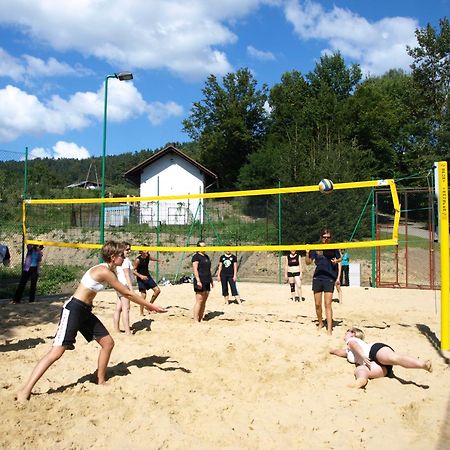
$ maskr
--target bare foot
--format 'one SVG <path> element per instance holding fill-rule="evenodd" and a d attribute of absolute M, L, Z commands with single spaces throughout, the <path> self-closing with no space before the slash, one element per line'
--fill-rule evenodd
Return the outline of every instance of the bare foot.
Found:
<path fill-rule="evenodd" d="M 433 370 L 432 366 L 432 362 L 429 360 L 425 361 L 425 364 L 424 369 L 427 371 L 431 373 Z"/>
<path fill-rule="evenodd" d="M 331 336 L 332 334 L 332 330 L 327 330 L 327 335 Z"/>
<path fill-rule="evenodd" d="M 31 395 L 32 394 L 28 394 L 22 390 L 19 390 L 15 395 L 15 400 L 20 403 L 24 403 L 30 399 Z"/>

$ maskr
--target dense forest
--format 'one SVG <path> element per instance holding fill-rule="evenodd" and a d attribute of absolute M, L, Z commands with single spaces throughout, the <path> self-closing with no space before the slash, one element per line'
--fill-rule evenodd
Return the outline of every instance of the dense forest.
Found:
<path fill-rule="evenodd" d="M 219 79 L 211 74 L 204 83 L 203 98 L 193 103 L 189 116 L 182 123 L 192 142 L 173 144 L 220 176 L 214 190 L 248 189 L 315 184 L 323 176 L 339 182 L 386 178 L 403 178 L 430 170 L 434 161 L 450 160 L 450 27 L 448 19 L 443 18 L 436 29 L 430 25 L 416 31 L 418 47 L 404 49 L 412 58 L 411 73 L 393 69 L 381 76 L 363 76 L 358 65 L 348 65 L 339 52 L 323 56 L 310 73 L 303 74 L 295 69 L 282 75 L 280 81 L 272 86 L 260 85 L 249 69 L 242 68 Z M 86 160 L 64 159 L 36 159 L 29 161 L 27 196 L 57 198 L 72 196 L 100 196 L 99 191 L 78 191 L 63 188 L 69 184 L 85 180 L 92 162 L 100 175 L 101 162 L 99 157 Z M 0 196 L 4 219 L 15 220 L 23 192 L 24 163 L 15 161 L 0 162 Z M 106 183 L 108 192 L 115 196 L 139 193 L 123 179 L 123 173 L 161 149 L 146 149 L 106 158 Z M 89 179 L 94 182 L 94 173 L 91 169 Z"/>

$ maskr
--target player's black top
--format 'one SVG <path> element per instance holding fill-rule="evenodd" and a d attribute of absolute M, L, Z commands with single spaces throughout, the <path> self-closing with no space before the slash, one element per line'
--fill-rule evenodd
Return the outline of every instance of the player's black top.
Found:
<path fill-rule="evenodd" d="M 234 275 L 234 263 L 237 263 L 237 259 L 236 255 L 231 254 L 229 255 L 223 254 L 220 258 L 220 263 L 222 263 L 221 277 L 233 277 Z"/>
<path fill-rule="evenodd" d="M 300 255 L 297 253 L 294 254 L 294 255 L 291 253 L 289 253 L 287 257 L 288 261 L 288 266 L 300 266 L 300 262 L 299 259 Z"/>
<path fill-rule="evenodd" d="M 309 252 L 309 257 L 316 263 L 316 268 L 313 276 L 314 278 L 327 279 L 334 281 L 336 280 L 338 272 L 338 264 L 334 264 L 330 261 L 334 258 L 339 259 L 341 256 L 339 250 L 328 249 L 320 251 L 320 250 L 315 251 L 313 250 Z"/>
<path fill-rule="evenodd" d="M 197 252 L 192 257 L 192 263 L 198 261 L 198 271 L 201 283 L 212 283 L 211 268 L 211 262 L 209 257 L 205 254 L 201 254 Z"/>
<path fill-rule="evenodd" d="M 136 258 L 139 262 L 136 269 L 137 273 L 144 276 L 150 276 L 149 268 L 149 264 L 150 258 L 148 254 L 146 257 L 144 257 L 140 255 Z"/>

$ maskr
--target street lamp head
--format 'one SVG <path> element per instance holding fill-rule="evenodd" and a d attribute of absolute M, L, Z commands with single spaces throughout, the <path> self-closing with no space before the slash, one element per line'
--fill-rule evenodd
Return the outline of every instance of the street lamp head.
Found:
<path fill-rule="evenodd" d="M 133 74 L 130 72 L 122 72 L 118 73 L 114 73 L 115 77 L 121 81 L 128 81 L 133 79 Z"/>

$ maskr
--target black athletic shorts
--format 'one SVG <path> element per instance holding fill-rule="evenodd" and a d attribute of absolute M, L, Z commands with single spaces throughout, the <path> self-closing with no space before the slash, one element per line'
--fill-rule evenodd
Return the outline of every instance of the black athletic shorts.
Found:
<path fill-rule="evenodd" d="M 315 278 L 313 278 L 312 284 L 312 288 L 313 292 L 323 292 L 332 293 L 334 290 L 335 282 L 329 279 Z"/>
<path fill-rule="evenodd" d="M 391 375 L 393 372 L 393 366 L 391 365 L 385 365 L 380 363 L 376 357 L 377 352 L 383 347 L 387 347 L 394 351 L 389 345 L 382 343 L 373 343 L 371 347 L 369 353 L 369 358 L 370 360 L 375 362 L 379 365 L 383 367 L 383 366 L 387 368 L 387 376 Z"/>
<path fill-rule="evenodd" d="M 300 272 L 287 272 L 288 277 L 293 277 L 300 276 Z"/>
<path fill-rule="evenodd" d="M 79 331 L 88 342 L 109 335 L 109 333 L 106 328 L 102 323 L 92 312 L 92 306 L 88 305 L 72 296 L 63 306 L 57 331 L 54 339 L 53 346 L 63 346 L 73 350 L 76 340 L 76 336 Z"/>
<path fill-rule="evenodd" d="M 200 288 L 197 284 L 197 282 L 195 278 L 194 279 L 193 283 L 194 291 L 197 292 L 210 292 L 211 290 L 211 286 L 210 282 L 203 282 L 202 280 L 202 285 Z"/>
<path fill-rule="evenodd" d="M 139 278 L 137 279 L 138 287 L 139 292 L 146 292 L 146 291 L 154 288 L 157 287 L 157 284 L 150 275 L 147 280 L 143 280 Z"/>

